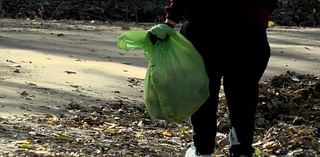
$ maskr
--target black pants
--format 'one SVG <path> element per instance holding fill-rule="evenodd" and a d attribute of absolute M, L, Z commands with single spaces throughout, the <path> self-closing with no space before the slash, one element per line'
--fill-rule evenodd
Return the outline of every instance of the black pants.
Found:
<path fill-rule="evenodd" d="M 204 60 L 206 68 L 210 81 L 209 85 L 210 95 L 208 99 L 196 113 L 192 115 L 191 120 L 193 127 L 193 138 L 195 146 L 199 154 L 209 154 L 214 152 L 216 131 L 217 127 L 216 121 L 217 117 L 216 115 L 218 100 L 218 96 L 222 79 L 230 115 L 231 125 L 235 129 L 238 140 L 240 144 L 232 146 L 230 150 L 236 157 L 236 154 L 251 154 L 253 151 L 251 145 L 253 141 L 255 113 L 258 96 L 258 87 L 259 81 L 267 66 L 270 55 L 270 49 L 266 33 L 266 29 L 258 25 L 240 25 L 239 27 L 223 26 L 212 26 L 212 24 L 201 24 L 186 22 L 181 29 L 181 33 L 191 42 L 202 56 Z"/>

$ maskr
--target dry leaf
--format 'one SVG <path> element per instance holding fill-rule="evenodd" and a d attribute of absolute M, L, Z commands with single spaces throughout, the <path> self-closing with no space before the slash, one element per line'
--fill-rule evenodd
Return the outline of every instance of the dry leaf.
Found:
<path fill-rule="evenodd" d="M 138 138 L 144 137 L 145 135 L 145 133 L 143 132 L 136 132 L 136 135 L 134 135 Z"/>
<path fill-rule="evenodd" d="M 29 149 L 34 149 L 35 147 L 30 140 L 24 140 L 22 141 L 18 141 L 16 142 L 18 147 L 20 148 Z"/>
<path fill-rule="evenodd" d="M 162 133 L 162 135 L 166 137 L 170 137 L 173 136 L 172 132 L 169 130 L 164 130 Z"/>

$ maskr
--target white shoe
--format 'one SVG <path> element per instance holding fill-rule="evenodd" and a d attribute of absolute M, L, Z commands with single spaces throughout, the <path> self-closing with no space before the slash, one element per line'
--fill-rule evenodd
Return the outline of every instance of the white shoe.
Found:
<path fill-rule="evenodd" d="M 196 153 L 196 149 L 193 145 L 189 147 L 186 152 L 185 157 L 213 157 L 210 155 L 197 155 Z"/>

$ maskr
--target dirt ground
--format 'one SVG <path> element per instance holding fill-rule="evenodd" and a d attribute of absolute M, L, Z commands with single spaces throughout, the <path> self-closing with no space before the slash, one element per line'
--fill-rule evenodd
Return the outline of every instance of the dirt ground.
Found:
<path fill-rule="evenodd" d="M 99 105 L 115 100 L 125 100 L 139 103 L 143 102 L 143 88 L 142 84 L 146 69 L 147 62 L 143 55 L 142 51 L 124 52 L 116 47 L 115 40 L 124 30 L 120 27 L 104 23 L 72 21 L 39 21 L 21 20 L 1 19 L 0 25 L 0 115 L 2 119 L 27 115 L 50 114 L 73 114 L 66 108 L 71 104 Z M 320 72 L 320 28 L 275 27 L 268 29 L 269 40 L 272 50 L 272 54 L 268 68 L 263 77 L 262 81 L 283 73 L 289 70 L 319 76 Z"/>
<path fill-rule="evenodd" d="M 121 33 L 121 29 L 117 27 L 76 23 L 68 24 L 49 22 L 22 21 L 2 20 L 1 25 L 0 47 L 1 47 L 1 73 L 0 77 L 1 81 L 1 108 L 0 112 L 1 116 L 11 116 L 31 112 L 61 112 L 61 105 L 74 101 L 88 101 L 95 103 L 100 101 L 120 98 L 133 99 L 141 102 L 141 89 L 137 89 L 130 85 L 128 78 L 135 78 L 144 79 L 146 61 L 141 52 L 134 52 L 126 53 L 116 48 L 115 41 L 117 36 Z"/>
<path fill-rule="evenodd" d="M 10 20 L 6 18 L 0 21 L 0 48 L 1 52 L 0 59 L 0 103 L 1 107 L 0 116 L 8 116 L 19 115 L 30 112 L 61 112 L 62 105 L 72 101 L 89 101 L 93 103 L 105 100 L 121 98 L 133 99 L 137 101 L 141 101 L 142 94 L 141 89 L 132 88 L 127 78 L 136 78 L 143 79 L 146 69 L 146 61 L 141 51 L 131 52 L 127 53 L 117 49 L 115 42 L 118 35 L 125 31 L 119 27 L 106 24 L 99 24 L 80 22 L 42 21 Z M 269 39 L 272 50 L 272 54 L 268 68 L 264 76 L 263 80 L 282 73 L 289 70 L 308 74 L 320 75 L 320 28 L 308 28 L 276 27 L 268 30 Z"/>

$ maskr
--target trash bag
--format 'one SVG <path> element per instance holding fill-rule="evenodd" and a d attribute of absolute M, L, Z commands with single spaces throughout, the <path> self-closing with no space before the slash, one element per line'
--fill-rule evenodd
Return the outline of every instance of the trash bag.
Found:
<path fill-rule="evenodd" d="M 146 73 L 144 83 L 144 103 L 149 114 L 152 118 L 178 122 L 185 120 L 198 110 L 201 105 L 205 102 L 209 95 L 208 84 L 209 86 L 209 80 L 205 68 L 202 57 L 188 40 L 178 32 L 172 29 L 167 39 L 157 41 L 154 45 L 150 42 L 148 31 L 140 30 L 133 30 L 125 32 L 117 38 L 117 44 L 118 48 L 128 51 L 135 49 L 143 49 L 148 62 L 147 72 Z"/>

